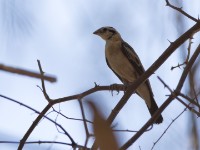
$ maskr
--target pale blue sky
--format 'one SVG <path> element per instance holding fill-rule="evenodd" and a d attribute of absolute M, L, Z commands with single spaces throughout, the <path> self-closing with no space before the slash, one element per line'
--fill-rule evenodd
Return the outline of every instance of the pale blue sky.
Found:
<path fill-rule="evenodd" d="M 104 41 L 91 33 L 102 26 L 113 26 L 120 32 L 124 40 L 128 42 L 135 50 L 138 54 L 146 69 L 156 60 L 169 45 L 168 38 L 171 42 L 181 35 L 177 31 L 177 23 L 175 21 L 177 12 L 166 6 L 164 0 L 159 1 L 137 0 L 133 1 L 127 0 L 111 0 L 107 1 L 103 0 L 42 0 L 31 0 L 27 1 L 17 0 L 0 0 L 0 63 L 32 70 L 38 70 L 37 59 L 40 60 L 44 71 L 57 76 L 58 82 L 53 84 L 45 83 L 48 93 L 51 98 L 57 98 L 67 96 L 78 93 L 93 87 L 95 82 L 101 85 L 109 85 L 115 83 L 120 83 L 117 77 L 110 71 L 105 62 L 104 53 Z M 18 100 L 38 110 L 42 110 L 47 103 L 40 90 L 36 85 L 40 85 L 40 80 L 30 78 L 6 73 L 1 71 L 0 74 L 0 94 L 5 95 Z M 2 123 L 0 125 L 0 133 L 14 137 L 11 140 L 20 140 L 31 124 L 37 115 L 25 108 L 0 98 L 0 118 Z M 182 50 L 178 49 L 156 72 L 150 78 L 155 98 L 159 106 L 165 101 L 166 97 L 165 95 L 169 93 L 158 80 L 156 76 L 160 76 L 173 90 L 176 86 L 182 70 L 177 69 L 171 72 L 170 68 L 182 62 L 179 55 Z M 150 116 L 146 106 L 139 96 L 133 95 L 121 112 L 115 121 L 118 129 L 123 129 L 138 130 L 147 120 Z M 189 148 L 188 136 L 186 136 L 188 132 L 188 112 L 186 112 L 176 121 L 156 146 L 154 150 L 163 149 L 180 149 L 185 150 Z M 184 108 L 179 102 L 175 101 L 163 112 L 164 122 L 160 125 L 155 125 L 153 129 L 149 132 L 144 134 L 130 149 L 139 149 L 140 145 L 142 150 L 150 149 L 153 144 L 171 122 Z M 61 140 L 67 142 L 65 137 L 57 132 L 54 125 L 43 119 L 28 139 L 31 140 Z M 123 93 L 113 96 L 108 92 L 100 92 L 93 95 L 93 96 L 100 106 L 106 117 L 121 97 Z M 84 128 L 82 123 L 63 119 L 60 116 L 59 121 L 73 137 L 78 144 L 83 144 L 85 136 Z M 60 105 L 62 112 L 69 117 L 73 117 L 80 118 L 80 110 L 77 101 L 71 101 Z M 200 4 L 199 0 L 185 0 L 183 5 L 185 10 L 195 17 L 199 16 L 200 8 Z M 120 145 L 133 135 L 129 133 L 119 133 Z M 195 23 L 184 17 L 185 27 L 185 31 Z M 200 38 L 196 36 L 192 50 L 194 50 Z M 54 145 L 51 149 L 65 148 Z M 54 118 L 55 114 L 49 114 Z M 0 140 L 8 140 L 3 137 Z M 182 24 L 178 24 L 181 28 Z"/>

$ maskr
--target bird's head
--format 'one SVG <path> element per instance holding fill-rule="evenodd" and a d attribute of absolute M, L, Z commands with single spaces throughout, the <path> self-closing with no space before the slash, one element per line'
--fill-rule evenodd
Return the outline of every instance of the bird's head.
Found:
<path fill-rule="evenodd" d="M 111 27 L 101 27 L 101 28 L 97 30 L 94 32 L 92 33 L 98 35 L 99 36 L 106 41 L 118 41 L 122 39 L 121 36 L 115 28 Z"/>

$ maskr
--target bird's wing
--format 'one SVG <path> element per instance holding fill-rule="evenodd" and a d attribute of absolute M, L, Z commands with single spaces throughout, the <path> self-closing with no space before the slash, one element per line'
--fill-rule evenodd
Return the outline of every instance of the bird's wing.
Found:
<path fill-rule="evenodd" d="M 138 74 L 139 76 L 143 74 L 145 71 L 143 66 L 139 58 L 132 47 L 127 43 L 123 41 L 122 44 L 122 52 L 126 57 L 132 65 Z M 145 82 L 146 86 L 147 85 L 152 97 L 153 97 L 153 93 L 151 88 L 149 80 L 147 79 Z"/>
<path fill-rule="evenodd" d="M 142 75 L 145 71 L 140 60 L 139 59 L 139 58 L 131 46 L 127 43 L 123 41 L 122 44 L 122 52 L 126 57 L 132 65 L 139 75 Z M 151 100 L 151 104 L 150 108 L 147 104 L 147 106 L 152 116 L 156 111 L 157 111 L 158 107 L 153 97 L 153 94 L 149 80 L 147 79 L 145 82 L 145 83 L 148 88 L 149 94 L 150 92 Z M 162 123 L 163 119 L 162 115 L 160 115 L 155 122 L 155 123 L 160 124 L 158 123 Z M 140 95 L 137 91 L 136 93 L 139 95 Z"/>
<path fill-rule="evenodd" d="M 108 66 L 114 73 L 121 81 L 123 84 L 123 81 L 121 77 L 113 70 L 108 61 L 106 57 L 106 62 Z"/>
<path fill-rule="evenodd" d="M 122 44 L 122 52 L 133 66 L 135 70 L 136 70 L 139 75 L 142 75 L 145 71 L 139 58 L 132 47 L 127 43 L 123 41 Z"/>

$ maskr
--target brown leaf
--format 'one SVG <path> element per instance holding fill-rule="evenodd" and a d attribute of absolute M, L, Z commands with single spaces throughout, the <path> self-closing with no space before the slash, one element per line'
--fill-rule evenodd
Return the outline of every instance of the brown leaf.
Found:
<path fill-rule="evenodd" d="M 98 145 L 100 148 L 100 150 L 118 150 L 118 146 L 116 138 L 113 133 L 111 128 L 103 117 L 100 112 L 92 102 L 90 102 L 91 107 L 93 108 L 94 114 L 94 121 L 93 119 L 94 124 L 93 129 L 94 127 L 94 135 L 96 139 L 96 141 Z"/>

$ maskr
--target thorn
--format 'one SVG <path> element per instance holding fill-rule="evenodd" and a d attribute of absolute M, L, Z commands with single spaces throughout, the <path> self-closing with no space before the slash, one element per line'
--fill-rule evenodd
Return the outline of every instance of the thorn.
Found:
<path fill-rule="evenodd" d="M 170 44 L 173 44 L 173 42 L 172 42 L 168 39 L 167 39 Z"/>
<path fill-rule="evenodd" d="M 121 92 L 117 91 L 117 95 L 119 95 L 119 93 Z"/>
<path fill-rule="evenodd" d="M 181 67 L 179 63 L 178 64 L 178 68 L 180 68 Z"/>
<path fill-rule="evenodd" d="M 95 87 L 96 87 L 100 86 L 95 82 L 94 81 Z"/>
<path fill-rule="evenodd" d="M 111 94 L 113 97 L 114 93 L 113 95 L 113 90 L 111 90 Z"/>
<path fill-rule="evenodd" d="M 43 93 L 43 89 L 38 85 L 37 86 Z"/>
<path fill-rule="evenodd" d="M 164 0 L 166 1 L 166 6 L 169 6 L 169 1 L 168 0 Z"/>

